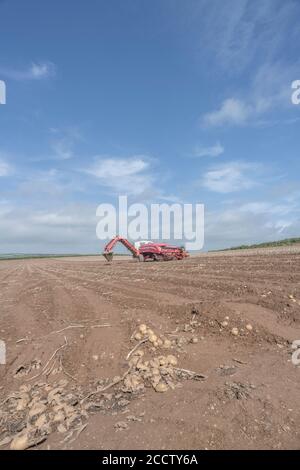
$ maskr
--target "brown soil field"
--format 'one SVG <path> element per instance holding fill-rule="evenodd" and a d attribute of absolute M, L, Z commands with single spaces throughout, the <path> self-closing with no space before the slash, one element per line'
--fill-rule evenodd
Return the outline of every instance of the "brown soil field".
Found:
<path fill-rule="evenodd" d="M 203 254 L 181 261 L 139 263 L 128 257 L 117 258 L 110 264 L 100 257 L 0 261 L 0 339 L 6 343 L 6 365 L 0 365 L 0 448 L 73 449 L 300 449 L 300 367 L 292 363 L 292 342 L 300 339 L 300 248 L 286 248 Z"/>

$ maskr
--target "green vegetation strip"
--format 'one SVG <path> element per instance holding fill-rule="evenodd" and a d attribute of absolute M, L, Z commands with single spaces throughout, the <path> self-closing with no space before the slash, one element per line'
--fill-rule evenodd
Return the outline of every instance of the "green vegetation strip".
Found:
<path fill-rule="evenodd" d="M 247 249 L 264 248 L 275 247 L 286 246 L 290 246 L 296 244 L 300 244 L 300 238 L 288 238 L 290 239 L 278 240 L 280 241 L 266 242 L 257 244 L 247 245 L 242 245 L 235 247 L 228 248 L 219 250 L 211 250 L 214 251 L 221 251 L 238 250 Z"/>

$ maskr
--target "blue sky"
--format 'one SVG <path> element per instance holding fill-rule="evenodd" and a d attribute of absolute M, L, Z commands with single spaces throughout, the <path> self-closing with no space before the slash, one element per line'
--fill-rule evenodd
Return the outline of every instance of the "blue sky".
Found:
<path fill-rule="evenodd" d="M 148 203 L 175 201 L 206 204 L 205 249 L 209 249 L 300 235 L 299 139 L 300 107 L 291 103 L 291 83 L 300 78 L 300 4 L 298 0 L 150 0 L 73 1 L 1 0 L 0 5 L 0 79 L 5 81 L 7 89 L 6 105 L 0 105 L 0 252 L 97 252 L 102 247 L 95 234 L 97 205 L 103 202 L 115 202 L 118 194 L 128 194 L 130 200 Z"/>

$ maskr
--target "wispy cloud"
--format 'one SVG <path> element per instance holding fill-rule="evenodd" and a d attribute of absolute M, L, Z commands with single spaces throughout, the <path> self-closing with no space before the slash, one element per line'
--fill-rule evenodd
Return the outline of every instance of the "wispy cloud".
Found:
<path fill-rule="evenodd" d="M 194 41 L 196 45 L 205 44 L 205 48 L 197 48 L 198 54 L 209 56 L 209 61 L 230 75 L 239 73 L 253 66 L 253 63 L 269 61 L 276 61 L 279 52 L 283 46 L 289 46 L 288 42 L 291 37 L 295 42 L 299 41 L 300 32 L 295 18 L 299 17 L 300 9 L 299 2 L 294 0 L 263 0 L 228 0 L 224 3 L 217 0 L 204 0 L 194 3 L 193 7 L 188 9 L 184 5 L 184 11 L 180 10 L 180 20 L 188 21 L 190 34 L 194 34 Z"/>
<path fill-rule="evenodd" d="M 263 116 L 277 108 L 282 110 L 292 108 L 291 99 L 291 84 L 294 78 L 297 74 L 299 64 L 293 64 L 288 66 L 280 62 L 274 63 L 266 63 L 257 69 L 255 75 L 246 91 L 240 91 L 236 96 L 225 99 L 218 108 L 203 115 L 201 119 L 201 124 L 206 127 L 219 127 L 229 125 L 236 126 L 240 126 L 248 124 L 260 124 Z"/>
<path fill-rule="evenodd" d="M 207 112 L 202 115 L 201 124 L 208 127 L 255 125 L 265 124 L 267 119 L 265 115 L 277 109 L 288 109 L 291 105 L 291 84 L 298 76 L 300 63 L 297 59 L 291 60 L 292 55 L 285 52 L 295 49 L 295 44 L 300 42 L 300 31 L 296 19 L 300 14 L 300 3 L 294 0 L 286 0 L 283 4 L 282 0 L 229 0 L 223 3 L 216 0 L 204 0 L 188 11 L 194 15 L 191 21 L 197 28 L 194 33 L 196 43 L 206 44 L 206 48 L 199 48 L 202 60 L 209 61 L 210 65 L 207 70 L 214 69 L 217 76 L 221 73 L 225 80 L 231 78 L 235 91 L 228 92 Z"/>
<path fill-rule="evenodd" d="M 237 201 L 232 201 L 227 210 L 221 210 L 207 211 L 206 216 L 206 240 L 209 240 L 209 249 L 216 248 L 233 246 L 273 240 L 291 237 L 299 236 L 300 226 L 299 210 L 300 211 L 299 199 L 291 205 L 281 199 L 273 201 L 259 200 L 241 204 Z"/>
<path fill-rule="evenodd" d="M 50 131 L 53 136 L 54 136 L 52 142 L 51 146 L 54 153 L 54 157 L 62 160 L 66 160 L 71 158 L 75 156 L 75 151 L 74 149 L 76 144 L 84 140 L 80 130 L 76 127 L 72 126 L 65 129 L 51 128 Z"/>
<path fill-rule="evenodd" d="M 11 213 L 12 208 L 10 202 L 6 200 L 1 200 L 0 198 L 0 217 L 8 216 L 7 215 Z"/>
<path fill-rule="evenodd" d="M 209 146 L 198 146 L 194 149 L 193 156 L 196 157 L 217 157 L 223 154 L 224 152 L 224 148 L 218 141 L 215 145 Z"/>
<path fill-rule="evenodd" d="M 0 243 L 2 252 L 27 252 L 31 253 L 42 252 L 62 253 L 79 252 L 97 252 L 101 242 L 95 238 L 95 228 L 97 221 L 95 210 L 95 204 L 85 204 L 61 205 L 55 208 L 36 209 L 32 207 L 22 207 L 7 203 L 2 206 L 0 201 Z"/>
<path fill-rule="evenodd" d="M 12 172 L 12 168 L 10 164 L 5 161 L 5 160 L 0 157 L 0 177 L 2 177 L 9 176 Z"/>
<path fill-rule="evenodd" d="M 224 101 L 221 105 L 219 109 L 208 113 L 204 115 L 202 121 L 205 126 L 220 126 L 230 124 L 237 125 L 241 125 L 245 123 L 248 119 L 252 112 L 252 108 L 247 105 L 242 101 L 238 99 L 233 98 L 229 98 Z"/>
<path fill-rule="evenodd" d="M 77 172 L 69 169 L 53 168 L 44 170 L 31 168 L 22 174 L 20 170 L 20 172 L 15 191 L 15 195 L 22 198 L 25 198 L 30 201 L 33 207 L 42 206 L 49 206 L 55 202 L 70 201 L 77 194 L 83 195 L 82 194 L 89 191 L 90 187 Z"/>
<path fill-rule="evenodd" d="M 88 174 L 96 178 L 104 186 L 111 189 L 114 192 L 121 192 L 135 195 L 140 194 L 149 189 L 153 181 L 153 177 L 149 172 L 150 165 L 148 157 L 143 156 L 135 156 L 128 158 L 98 157 L 93 165 L 83 171 Z"/>
<path fill-rule="evenodd" d="M 244 190 L 253 187 L 256 183 L 254 178 L 250 176 L 259 168 L 254 164 L 236 161 L 228 163 L 216 166 L 208 170 L 204 175 L 201 182 L 202 186 L 211 191 L 214 191 L 220 193 L 229 193 Z"/>
<path fill-rule="evenodd" d="M 56 157 L 62 160 L 66 160 L 72 158 L 73 156 L 73 151 L 71 142 L 67 139 L 63 139 L 53 142 L 52 147 L 55 157 Z"/>
<path fill-rule="evenodd" d="M 242 205 L 237 209 L 241 212 L 248 212 L 254 214 L 270 214 L 283 216 L 292 212 L 297 208 L 293 204 L 275 203 L 267 202 L 263 201 L 257 202 L 249 202 Z"/>
<path fill-rule="evenodd" d="M 66 128 L 50 128 L 49 131 L 50 135 L 49 144 L 49 148 L 44 154 L 32 157 L 29 159 L 33 162 L 45 161 L 68 160 L 74 157 L 78 156 L 78 149 L 76 149 L 76 144 L 84 140 L 80 130 L 75 127 L 70 127 Z"/>
<path fill-rule="evenodd" d="M 51 62 L 39 62 L 35 63 L 31 63 L 27 68 L 23 69 L 19 69 L 7 67 L 0 67 L 0 75 L 6 78 L 19 81 L 34 80 L 39 80 L 49 78 L 55 76 L 55 65 Z"/>

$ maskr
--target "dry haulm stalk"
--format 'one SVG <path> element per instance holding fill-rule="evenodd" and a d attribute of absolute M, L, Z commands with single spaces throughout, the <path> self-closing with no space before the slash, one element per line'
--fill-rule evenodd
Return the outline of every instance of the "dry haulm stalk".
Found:
<path fill-rule="evenodd" d="M 66 375 L 74 381 L 77 382 L 77 379 L 74 377 L 67 371 L 66 370 L 62 363 L 62 357 L 60 357 L 60 365 L 61 369 L 64 373 Z"/>
<path fill-rule="evenodd" d="M 106 324 L 90 325 L 92 326 L 86 325 L 81 325 L 75 324 L 77 325 L 70 325 L 66 327 L 63 328 L 63 329 L 51 332 L 50 334 L 57 334 L 69 329 L 76 328 L 98 328 L 107 327 L 111 327 L 111 325 L 110 324 Z"/>
<path fill-rule="evenodd" d="M 191 378 L 194 378 L 195 380 L 200 379 L 205 379 L 208 377 L 204 375 L 205 374 L 195 372 L 193 371 L 181 368 L 174 367 L 174 370 L 179 373 L 182 373 L 187 375 Z"/>
<path fill-rule="evenodd" d="M 72 439 L 68 441 L 69 444 L 73 443 L 86 428 L 88 425 L 88 423 L 86 423 L 82 425 L 74 430 L 72 433 L 72 435 L 74 431 L 76 432 L 77 430 L 76 436 Z"/>
<path fill-rule="evenodd" d="M 143 339 L 137 344 L 135 346 L 128 354 L 126 357 L 126 360 L 130 360 L 129 359 L 134 352 L 144 343 L 148 341 L 148 339 L 150 338 L 146 337 Z"/>
<path fill-rule="evenodd" d="M 56 330 L 49 333 L 38 338 L 36 338 L 37 340 L 48 337 L 49 336 L 53 334 L 58 334 L 70 329 L 77 328 L 92 328 L 90 329 L 97 328 L 101 328 L 110 327 L 113 325 L 109 324 L 105 324 L 87 325 L 79 324 L 75 324 L 73 325 L 69 325 L 59 330 Z M 18 344 L 25 341 L 31 341 L 31 339 L 27 337 L 23 338 L 22 338 L 16 341 L 16 344 Z"/>
<path fill-rule="evenodd" d="M 82 422 L 82 418 L 87 418 L 91 403 L 86 405 L 85 401 L 98 394 L 105 396 L 107 390 L 122 383 L 121 393 L 133 393 L 132 398 L 147 387 L 151 387 L 157 392 L 165 392 L 174 389 L 180 380 L 200 380 L 208 378 L 204 375 L 190 370 L 177 367 L 178 361 L 176 356 L 169 354 L 162 355 L 160 349 L 168 350 L 175 347 L 175 343 L 155 333 L 143 323 L 133 337 L 137 342 L 127 355 L 128 368 L 124 374 L 101 383 L 95 390 L 83 396 L 80 385 L 76 394 L 70 394 L 62 389 L 70 382 L 64 379 L 52 387 L 48 384 L 23 385 L 17 395 L 10 395 L 0 405 L 0 409 L 10 398 L 15 398 L 13 405 L 16 415 L 11 414 L 11 404 L 7 408 L 6 414 L 11 419 L 7 421 L 5 431 L 8 435 L 0 442 L 0 446 L 10 444 L 10 449 L 23 449 L 40 444 L 54 429 L 60 433 L 68 433 L 62 442 L 73 442 L 87 428 L 87 423 Z M 63 363 L 64 354 L 60 352 L 69 345 L 65 335 L 63 344 L 56 348 L 38 374 L 28 380 L 32 380 L 42 375 L 49 377 L 56 365 L 60 365 L 59 371 L 65 374 L 73 380 L 77 380 L 65 370 Z M 19 420 L 19 410 L 26 410 L 27 416 L 25 415 L 26 427 L 13 436 L 11 430 L 15 420 Z M 70 327 L 83 327 L 83 325 L 70 325 Z M 34 388 L 38 385 L 39 391 Z M 139 347 L 144 344 L 143 348 Z"/>
<path fill-rule="evenodd" d="M 51 356 L 45 365 L 40 373 L 34 376 L 27 380 L 30 381 L 38 377 L 43 374 L 44 374 L 48 367 L 50 363 L 55 357 L 57 353 L 68 345 L 68 342 L 66 336 L 63 338 L 65 339 L 65 343 L 56 349 Z"/>
<path fill-rule="evenodd" d="M 156 335 L 145 325 L 139 325 L 139 331 L 133 336 L 138 342 L 127 354 L 126 359 L 129 363 L 130 367 L 122 376 L 115 379 L 105 386 L 90 393 L 81 400 L 81 403 L 98 393 L 102 393 L 123 381 L 126 390 L 131 391 L 141 390 L 149 381 L 157 392 L 164 392 L 175 387 L 172 380 L 175 376 L 195 380 L 202 380 L 208 378 L 204 375 L 187 369 L 183 369 L 176 367 L 177 361 L 176 357 L 171 355 L 165 356 L 159 356 L 143 362 L 142 358 L 144 355 L 144 351 L 140 350 L 140 346 L 148 342 L 153 345 L 152 349 L 156 349 L 156 344 L 168 349 L 172 343 L 168 340 L 164 340 Z"/>
<path fill-rule="evenodd" d="M 27 337 L 23 338 L 22 338 L 16 341 L 16 344 L 18 344 L 25 341 L 28 341 L 30 339 Z"/>
<path fill-rule="evenodd" d="M 86 400 L 95 395 L 95 394 L 102 393 L 112 387 L 123 381 L 126 377 L 131 371 L 133 367 L 134 366 L 130 366 L 128 370 L 120 377 L 117 380 L 113 380 L 112 382 L 105 386 L 92 392 L 83 398 L 80 402 L 81 404 Z"/>

